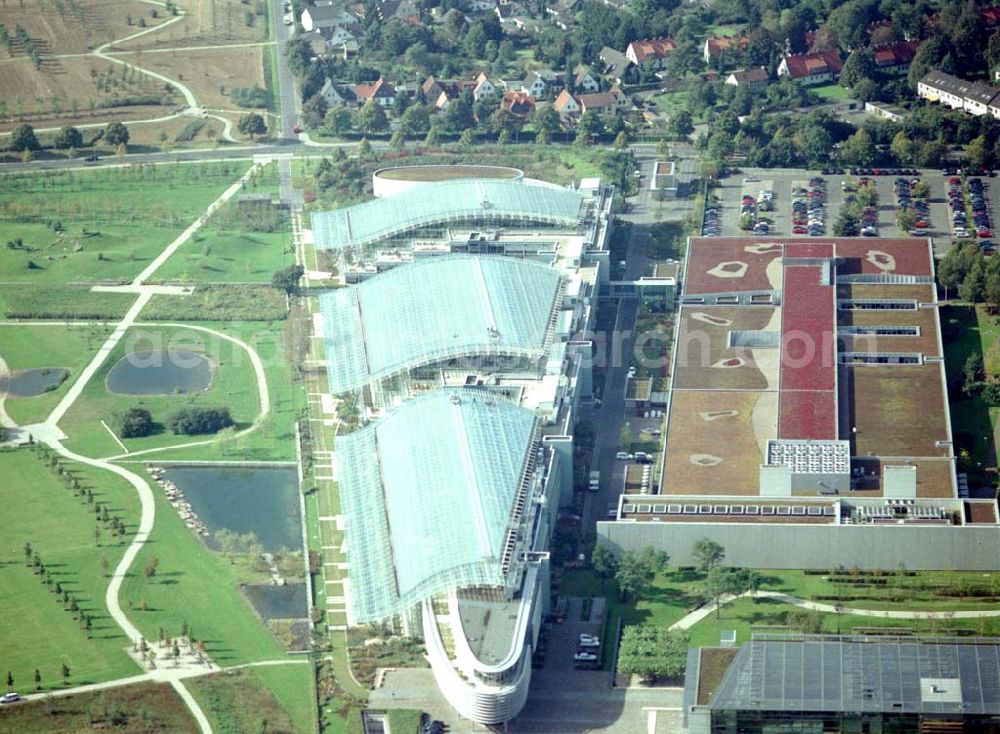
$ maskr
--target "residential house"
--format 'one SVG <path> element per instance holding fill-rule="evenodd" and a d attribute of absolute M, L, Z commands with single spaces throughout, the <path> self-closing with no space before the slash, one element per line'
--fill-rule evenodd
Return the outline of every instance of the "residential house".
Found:
<path fill-rule="evenodd" d="M 839 77 L 842 67 L 842 63 L 839 53 L 835 48 L 809 53 L 787 55 L 783 58 L 778 67 L 778 76 L 786 76 L 803 85 L 811 85 L 822 84 L 835 81 Z"/>
<path fill-rule="evenodd" d="M 520 4 L 512 2 L 499 4 L 494 8 L 494 12 L 506 32 L 513 30 L 519 31 L 524 29 L 528 21 L 530 21 L 530 14 Z"/>
<path fill-rule="evenodd" d="M 522 91 L 507 91 L 501 99 L 500 108 L 519 118 L 524 119 L 528 118 L 535 109 L 535 100 L 533 96 L 526 92 Z"/>
<path fill-rule="evenodd" d="M 358 18 L 343 5 L 338 3 L 327 3 L 308 6 L 303 10 L 300 19 L 303 30 L 307 32 L 332 28 L 338 25 L 350 25 L 358 22 Z"/>
<path fill-rule="evenodd" d="M 991 114 L 1000 119 L 1000 100 L 997 99 L 1000 89 L 981 82 L 970 82 L 933 69 L 918 81 L 918 96 L 929 101 L 938 102 L 954 109 L 960 109 L 977 116 Z M 995 107 L 998 111 L 993 113 Z"/>
<path fill-rule="evenodd" d="M 579 0 L 550 0 L 546 4 L 545 11 L 552 19 L 556 26 L 563 30 L 567 30 L 574 20 L 574 12 Z"/>
<path fill-rule="evenodd" d="M 628 100 L 625 94 L 616 86 L 605 92 L 600 92 L 577 95 L 576 100 L 579 106 L 581 114 L 589 112 L 603 118 L 611 116 L 617 112 L 626 108 Z"/>
<path fill-rule="evenodd" d="M 561 77 L 550 70 L 544 69 L 530 72 L 521 83 L 521 91 L 527 92 L 537 99 L 545 97 L 548 93 L 554 93 L 560 90 L 565 86 Z"/>
<path fill-rule="evenodd" d="M 872 48 L 876 68 L 881 72 L 888 75 L 900 75 L 908 73 L 911 63 L 920 44 L 920 41 L 904 41 Z"/>
<path fill-rule="evenodd" d="M 420 90 L 427 104 L 434 104 L 436 101 L 445 90 L 443 85 L 432 75 L 429 75 L 421 85 Z"/>
<path fill-rule="evenodd" d="M 568 90 L 563 89 L 553 103 L 553 107 L 559 114 L 562 119 L 578 115 L 581 111 L 580 105 Z"/>
<path fill-rule="evenodd" d="M 735 71 L 730 74 L 725 80 L 725 84 L 738 87 L 745 86 L 753 93 L 758 93 L 763 91 L 770 83 L 770 78 L 767 69 L 762 66 L 750 69 Z"/>
<path fill-rule="evenodd" d="M 481 72 L 475 79 L 475 85 L 472 90 L 474 100 L 477 102 L 484 99 L 488 99 L 496 97 L 498 93 L 496 85 L 489 79 L 485 72 Z"/>
<path fill-rule="evenodd" d="M 983 28 L 988 33 L 1000 27 L 1000 6 L 991 6 L 989 7 L 980 8 L 979 12 Z"/>
<path fill-rule="evenodd" d="M 394 103 L 396 95 L 396 90 L 392 84 L 381 78 L 373 83 L 365 83 L 355 85 L 354 92 L 357 104 L 361 106 L 371 99 L 375 99 L 376 103 L 384 107 L 390 106 Z"/>
<path fill-rule="evenodd" d="M 420 25 L 419 8 L 410 0 L 384 0 L 376 5 L 376 12 L 380 20 L 384 22 L 392 19 L 396 19 L 409 24 Z"/>
<path fill-rule="evenodd" d="M 328 77 L 320 91 L 320 95 L 324 100 L 328 108 L 340 106 L 352 105 L 356 103 L 356 99 L 354 93 L 349 89 L 337 85 Z"/>
<path fill-rule="evenodd" d="M 615 49 L 605 46 L 599 51 L 599 59 L 604 65 L 604 73 L 612 78 L 614 83 L 621 84 L 626 71 L 632 66 L 632 63 L 625 54 Z"/>
<path fill-rule="evenodd" d="M 463 0 L 457 4 L 458 8 L 463 12 L 467 14 L 476 14 L 492 12 L 496 4 L 495 1 L 485 0 Z"/>
<path fill-rule="evenodd" d="M 596 77 L 592 75 L 588 67 L 582 64 L 578 64 L 573 70 L 574 78 L 574 88 L 579 92 L 588 93 L 592 93 L 600 91 L 600 84 Z"/>
<path fill-rule="evenodd" d="M 706 39 L 703 48 L 703 57 L 706 64 L 710 63 L 714 60 L 720 59 L 725 51 L 731 50 L 735 53 L 745 51 L 749 43 L 749 38 L 745 35 L 742 34 L 733 36 L 711 36 Z"/>
<path fill-rule="evenodd" d="M 661 69 L 665 67 L 668 57 L 676 48 L 675 42 L 669 38 L 656 38 L 633 41 L 626 49 L 625 54 L 629 61 L 637 66 L 646 68 Z"/>

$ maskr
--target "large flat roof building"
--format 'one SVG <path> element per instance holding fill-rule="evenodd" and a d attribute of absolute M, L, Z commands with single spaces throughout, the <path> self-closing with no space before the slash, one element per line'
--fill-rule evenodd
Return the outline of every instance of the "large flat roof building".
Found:
<path fill-rule="evenodd" d="M 704 650 L 691 650 L 685 688 L 685 717 L 689 734 L 758 734 L 779 726 L 781 731 L 986 732 L 1000 728 L 1000 641 L 996 638 L 916 638 L 783 634 L 760 634 L 742 645 L 732 658 L 720 681 L 710 680 L 713 671 L 701 672 Z"/>
<path fill-rule="evenodd" d="M 638 549 L 653 542 L 684 565 L 697 538 L 712 536 L 744 566 L 771 568 L 828 568 L 834 566 L 941 568 L 995 568 L 1000 566 L 996 504 L 991 500 L 965 500 L 958 492 L 931 247 L 928 240 L 849 238 L 770 241 L 759 238 L 693 238 L 689 243 L 669 375 L 663 456 L 657 483 L 644 495 L 628 469 L 616 520 L 599 523 L 599 537 L 616 549 Z"/>

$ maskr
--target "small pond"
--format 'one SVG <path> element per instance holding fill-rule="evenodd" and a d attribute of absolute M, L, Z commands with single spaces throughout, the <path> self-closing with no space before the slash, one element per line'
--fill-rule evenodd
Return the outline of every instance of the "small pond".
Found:
<path fill-rule="evenodd" d="M 109 370 L 106 380 L 107 389 L 114 393 L 130 395 L 156 395 L 203 392 L 213 384 L 213 370 L 211 361 L 202 353 L 186 350 L 160 350 L 128 353 Z"/>
<path fill-rule="evenodd" d="M 248 584 L 242 587 L 244 592 L 257 612 L 263 617 L 269 619 L 295 619 L 308 617 L 308 602 L 305 583 L 293 583 L 281 586 L 270 584 Z"/>
<path fill-rule="evenodd" d="M 17 371 L 0 378 L 0 393 L 15 397 L 34 397 L 55 389 L 69 376 L 69 370 L 62 368 L 42 368 Z"/>
<path fill-rule="evenodd" d="M 297 472 L 294 468 L 272 467 L 218 467 L 166 466 L 164 477 L 176 485 L 197 516 L 205 525 L 210 534 L 206 539 L 209 545 L 215 549 L 214 534 L 223 527 L 237 534 L 254 533 L 266 551 L 275 552 L 284 548 L 301 552 L 302 540 Z"/>

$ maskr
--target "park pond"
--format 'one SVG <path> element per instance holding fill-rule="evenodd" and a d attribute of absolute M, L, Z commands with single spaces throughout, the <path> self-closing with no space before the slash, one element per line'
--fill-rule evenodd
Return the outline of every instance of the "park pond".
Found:
<path fill-rule="evenodd" d="M 213 384 L 213 367 L 208 357 L 198 352 L 186 350 L 133 351 L 120 359 L 110 370 L 106 379 L 106 387 L 113 393 L 131 395 L 157 395 L 204 392 Z"/>
<path fill-rule="evenodd" d="M 296 619 L 308 617 L 308 602 L 305 583 L 287 583 L 283 585 L 263 584 L 248 584 L 243 587 L 244 592 L 253 606 L 261 616 L 270 619 Z"/>
<path fill-rule="evenodd" d="M 283 548 L 302 552 L 301 514 L 297 474 L 295 468 L 248 466 L 165 466 L 163 474 L 164 478 L 175 485 L 207 531 L 206 542 L 215 549 L 219 549 L 214 539 L 217 530 L 226 529 L 240 535 L 253 532 L 266 552 L 276 552 Z"/>
<path fill-rule="evenodd" d="M 4 376 L 0 377 L 0 395 L 6 395 L 14 397 L 34 397 L 58 388 L 69 375 L 69 370 L 62 368 L 41 368 L 17 371 Z"/>

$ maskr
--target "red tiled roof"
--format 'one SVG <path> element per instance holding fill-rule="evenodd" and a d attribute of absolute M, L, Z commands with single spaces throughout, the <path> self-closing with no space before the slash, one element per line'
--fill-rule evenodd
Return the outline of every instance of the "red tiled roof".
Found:
<path fill-rule="evenodd" d="M 1000 6 L 990 6 L 992 7 L 980 8 L 980 16 L 983 23 L 987 28 L 992 28 L 1000 24 Z"/>
<path fill-rule="evenodd" d="M 381 79 L 374 83 L 366 84 L 357 84 L 355 87 L 355 96 L 360 101 L 366 101 L 373 98 L 383 98 L 395 96 L 396 91 L 392 84 Z"/>
<path fill-rule="evenodd" d="M 896 43 L 874 48 L 873 50 L 876 66 L 897 66 L 910 65 L 920 44 L 920 41 L 903 41 Z"/>
<path fill-rule="evenodd" d="M 657 59 L 664 58 L 675 50 L 676 45 L 672 38 L 657 38 L 655 39 L 649 39 L 633 41 L 630 46 L 633 50 L 635 57 L 640 64 L 650 57 Z"/>
<path fill-rule="evenodd" d="M 533 98 L 529 93 L 520 91 L 508 91 L 501 99 L 501 109 L 508 111 L 515 115 L 522 116 L 530 114 L 535 108 L 535 102 Z"/>
<path fill-rule="evenodd" d="M 734 46 L 745 50 L 749 43 L 748 37 L 744 35 L 736 36 L 713 36 L 706 39 L 707 48 L 710 57 L 717 58 L 721 55 L 723 51 Z"/>
<path fill-rule="evenodd" d="M 784 57 L 784 61 L 790 75 L 793 79 L 804 78 L 815 74 L 828 73 L 839 74 L 843 65 L 838 52 L 835 48 L 822 51 L 802 54 L 795 54 Z"/>

